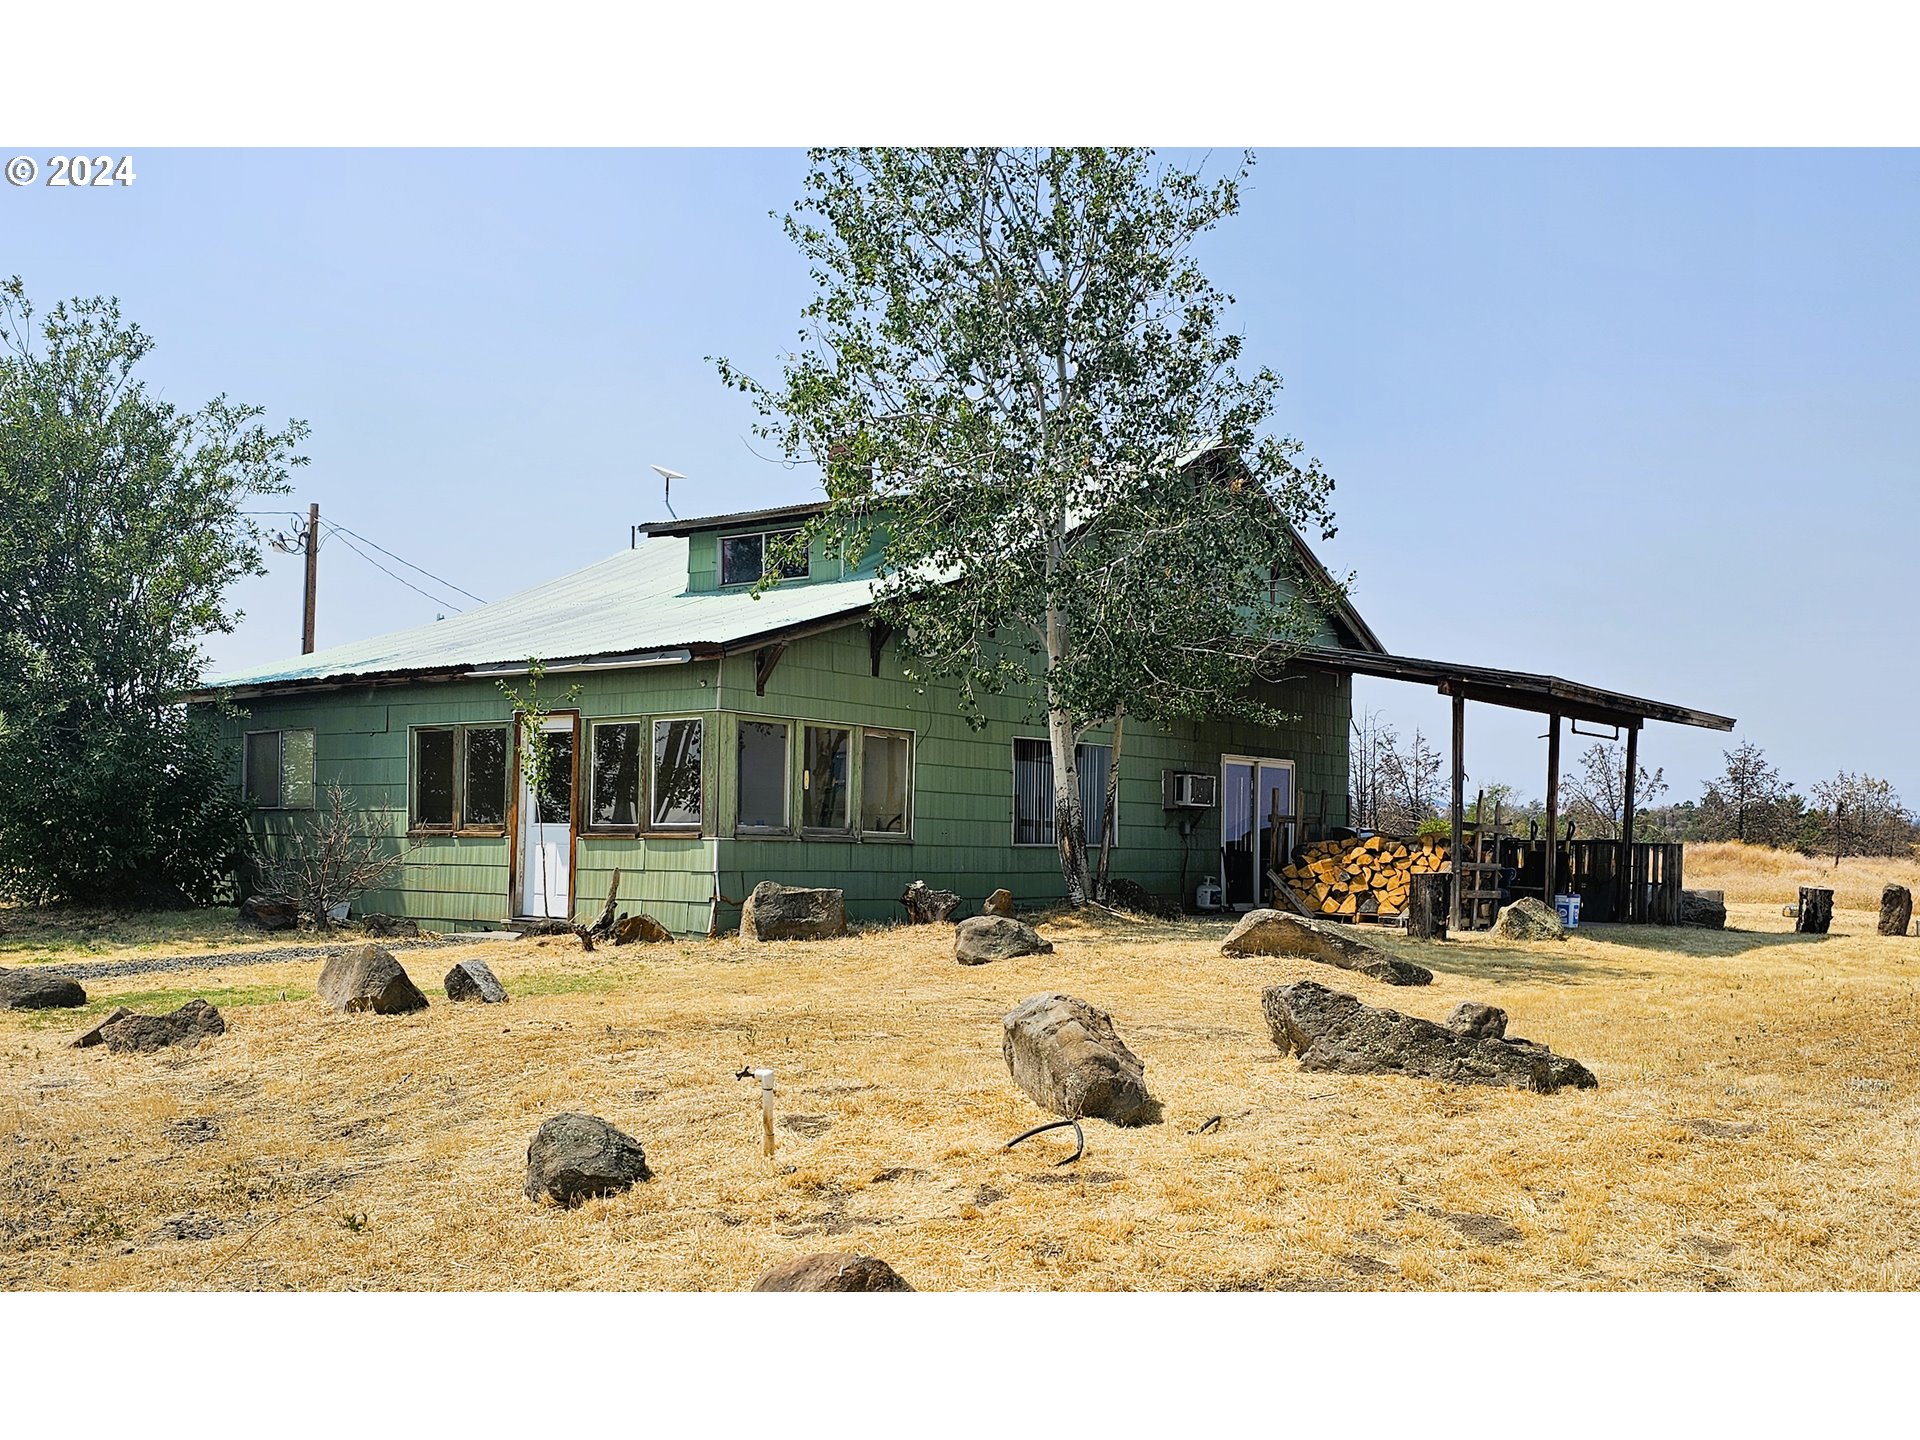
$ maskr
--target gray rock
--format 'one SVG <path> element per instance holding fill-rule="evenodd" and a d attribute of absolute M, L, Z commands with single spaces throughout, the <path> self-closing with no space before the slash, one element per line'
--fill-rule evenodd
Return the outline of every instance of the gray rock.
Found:
<path fill-rule="evenodd" d="M 490 1004 L 507 1002 L 508 998 L 504 988 L 483 960 L 475 958 L 459 961 L 446 973 L 444 988 L 448 999 L 455 1002 L 474 1001 Z"/>
<path fill-rule="evenodd" d="M 1097 1117 L 1123 1125 L 1141 1123 L 1152 1117 L 1154 1103 L 1144 1082 L 1144 1064 L 1120 1039 L 1107 1012 L 1075 997 L 1047 992 L 1027 998 L 1003 1017 L 1003 1054 L 1013 1080 L 1042 1108 L 1069 1118 Z"/>
<path fill-rule="evenodd" d="M 419 924 L 411 918 L 376 913 L 361 917 L 362 931 L 369 936 L 381 938 L 418 938 L 421 932 Z"/>
<path fill-rule="evenodd" d="M 883 1261 L 871 1257 L 843 1252 L 829 1252 L 805 1256 L 770 1269 L 752 1286 L 753 1292 L 834 1292 L 849 1293 L 910 1292 L 914 1289 Z"/>
<path fill-rule="evenodd" d="M 108 1050 L 114 1053 L 143 1053 L 171 1046 L 192 1047 L 203 1039 L 224 1034 L 227 1027 L 218 1010 L 203 999 L 195 998 L 168 1015 L 157 1016 L 129 1013 L 100 1026 L 99 1033 Z"/>
<path fill-rule="evenodd" d="M 1499 910 L 1491 932 L 1503 939 L 1521 941 L 1556 940 L 1565 938 L 1565 928 L 1556 910 L 1534 897 L 1525 897 Z"/>
<path fill-rule="evenodd" d="M 793 887 L 764 880 L 755 886 L 743 906 L 740 929 L 741 938 L 758 941 L 835 938 L 847 934 L 844 892 L 839 889 Z"/>
<path fill-rule="evenodd" d="M 1723 891 L 1682 890 L 1678 916 L 1679 925 L 1723 930 L 1728 919 Z"/>
<path fill-rule="evenodd" d="M 525 1193 L 532 1200 L 573 1207 L 590 1198 L 626 1190 L 634 1184 L 652 1178 L 640 1143 L 598 1117 L 569 1112 L 556 1115 L 543 1122 L 528 1148 Z"/>
<path fill-rule="evenodd" d="M 916 925 L 948 922 L 961 902 L 961 897 L 953 891 L 931 888 L 922 880 L 916 879 L 908 885 L 901 897 L 901 902 L 906 911 L 909 922 Z"/>
<path fill-rule="evenodd" d="M 1912 918 L 1913 904 L 1912 894 L 1908 887 L 1889 883 L 1883 889 L 1877 931 L 1882 936 L 1905 936 Z"/>
<path fill-rule="evenodd" d="M 1502 1008 L 1477 1002 L 1463 1001 L 1453 1011 L 1446 1023 L 1447 1028 L 1457 1034 L 1477 1038 L 1504 1038 L 1508 1019 L 1507 1013 Z"/>
<path fill-rule="evenodd" d="M 1294 956 L 1365 974 L 1384 983 L 1395 985 L 1422 985 L 1432 983 L 1432 972 L 1415 963 L 1401 960 L 1359 937 L 1345 927 L 1271 909 L 1259 909 L 1246 914 L 1222 943 L 1222 953 L 1229 956 L 1262 955 Z"/>
<path fill-rule="evenodd" d="M 1014 912 L 1014 903 L 1010 891 L 1004 888 L 1000 888 L 991 893 L 983 903 L 982 910 L 983 914 L 1003 916 L 1012 919 Z"/>
<path fill-rule="evenodd" d="M 673 936 L 664 924 L 649 914 L 643 912 L 635 914 L 622 915 L 612 928 L 612 940 L 616 946 L 634 943 L 646 943 L 650 944 L 671 942 Z"/>
<path fill-rule="evenodd" d="M 288 900 L 254 896 L 242 901 L 239 906 L 239 919 L 268 931 L 276 931 L 295 928 L 300 920 L 300 909 Z"/>
<path fill-rule="evenodd" d="M 1055 948 L 1032 927 L 1020 921 L 997 915 L 979 915 L 961 921 L 955 929 L 955 958 L 961 965 L 979 965 L 995 960 L 1027 955 L 1052 953 Z"/>
<path fill-rule="evenodd" d="M 317 996 L 335 1011 L 353 1013 L 369 1011 L 380 1014 L 406 1013 L 427 1008 L 427 999 L 389 952 L 372 944 L 328 958 L 317 984 Z"/>
<path fill-rule="evenodd" d="M 86 995 L 81 985 L 67 976 L 35 968 L 0 969 L 0 1009 L 75 1008 L 86 1004 Z"/>
<path fill-rule="evenodd" d="M 1462 1084 L 1485 1084 L 1551 1093 L 1563 1087 L 1591 1088 L 1598 1083 L 1587 1068 L 1530 1041 L 1464 1035 L 1430 1021 L 1371 1006 L 1308 980 L 1269 988 L 1262 993 L 1263 1008 L 1274 1041 L 1284 1052 L 1298 1055 L 1303 1069 L 1352 1074 L 1406 1074 Z"/>
<path fill-rule="evenodd" d="M 70 1043 L 70 1048 L 89 1048 L 104 1043 L 103 1031 L 105 1027 L 118 1021 L 132 1016 L 136 1013 L 125 1007 L 116 1007 L 113 1011 Z"/>

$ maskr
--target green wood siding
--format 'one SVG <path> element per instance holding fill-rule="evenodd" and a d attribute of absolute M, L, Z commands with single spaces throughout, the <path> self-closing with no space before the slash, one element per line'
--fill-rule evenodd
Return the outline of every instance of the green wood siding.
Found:
<path fill-rule="evenodd" d="M 987 892 L 1004 884 L 1024 903 L 1058 897 L 1064 891 L 1054 850 L 1012 845 L 1012 740 L 1046 733 L 1018 696 L 991 698 L 984 727 L 975 731 L 959 715 L 951 688 L 907 681 L 891 644 L 873 677 L 867 628 L 858 624 L 792 642 L 781 657 L 762 696 L 755 693 L 752 654 L 676 666 L 549 676 L 543 687 L 549 705 L 577 681 L 582 721 L 698 715 L 706 719 L 703 836 L 580 836 L 575 847 L 576 916 L 595 914 L 618 866 L 623 907 L 648 910 L 677 932 L 705 933 L 715 888 L 733 903 L 763 879 L 844 887 L 853 916 L 870 919 L 897 918 L 899 892 L 914 877 L 959 891 L 973 909 Z M 1299 719 L 1272 729 L 1222 721 L 1176 727 L 1129 724 L 1122 756 L 1115 872 L 1161 894 L 1190 893 L 1202 875 L 1218 873 L 1218 810 L 1205 811 L 1186 842 L 1161 804 L 1161 771 L 1172 767 L 1218 774 L 1222 753 L 1245 753 L 1294 761 L 1301 814 L 1316 815 L 1324 793 L 1328 823 L 1345 823 L 1350 687 L 1344 676 L 1291 673 L 1268 696 Z M 914 737 L 912 819 L 909 837 L 736 837 L 738 716 L 788 719 L 790 814 L 798 814 L 800 725 L 807 721 L 910 732 Z M 352 687 L 319 695 L 250 700 L 244 718 L 223 722 L 230 738 L 248 729 L 311 728 L 316 732 L 316 784 L 338 778 L 396 846 L 406 843 L 408 735 L 413 726 L 507 721 L 509 704 L 490 681 Z M 422 843 L 391 888 L 366 897 L 357 908 L 409 915 L 431 926 L 458 928 L 499 923 L 510 915 L 508 838 L 435 837 Z M 301 820 L 298 812 L 259 812 L 255 827 L 268 846 Z M 856 823 L 861 747 L 856 734 L 851 760 Z M 697 589 L 702 539 L 695 535 L 690 583 Z M 718 908 L 723 929 L 738 922 L 734 903 Z M 241 758 L 235 743 L 231 771 L 238 790 Z M 583 733 L 582 792 L 589 756 Z"/>

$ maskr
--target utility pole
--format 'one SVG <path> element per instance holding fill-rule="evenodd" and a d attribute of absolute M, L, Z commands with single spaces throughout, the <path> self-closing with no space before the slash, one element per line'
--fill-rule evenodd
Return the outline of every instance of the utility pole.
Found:
<path fill-rule="evenodd" d="M 317 502 L 310 505 L 305 537 L 305 580 L 302 654 L 310 654 L 317 648 L 315 643 L 319 507 Z"/>

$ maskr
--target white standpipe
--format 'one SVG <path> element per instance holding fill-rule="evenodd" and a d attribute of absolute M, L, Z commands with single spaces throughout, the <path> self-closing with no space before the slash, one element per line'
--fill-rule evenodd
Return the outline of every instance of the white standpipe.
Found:
<path fill-rule="evenodd" d="M 774 1153 L 774 1071 L 770 1068 L 754 1068 L 752 1073 L 761 1085 L 761 1105 L 763 1121 L 763 1147 L 765 1156 L 771 1158 Z"/>

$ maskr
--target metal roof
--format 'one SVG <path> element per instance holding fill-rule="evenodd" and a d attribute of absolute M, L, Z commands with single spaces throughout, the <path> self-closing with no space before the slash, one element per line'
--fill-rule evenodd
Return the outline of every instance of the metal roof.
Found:
<path fill-rule="evenodd" d="M 821 499 L 816 501 L 688 519 L 672 519 L 649 522 L 638 527 L 641 533 L 657 537 L 683 536 L 706 531 L 756 523 L 803 522 L 823 512 L 829 502 Z"/>
<path fill-rule="evenodd" d="M 1352 650 L 1317 647 L 1294 656 L 1295 663 L 1347 673 L 1434 684 L 1444 693 L 1459 694 L 1480 702 L 1616 726 L 1636 726 L 1648 719 L 1730 732 L 1737 722 L 1732 718 L 1572 682 L 1555 676 Z"/>
<path fill-rule="evenodd" d="M 865 611 L 871 603 L 872 578 L 779 584 L 755 598 L 743 591 L 688 593 L 686 539 L 664 537 L 646 539 L 635 547 L 556 580 L 430 624 L 214 677 L 195 696 L 221 691 L 291 688 L 352 680 L 462 674 L 479 668 L 521 666 L 533 655 L 547 665 L 606 663 L 640 664 L 669 662 L 722 651 L 752 641 L 842 622 Z"/>

